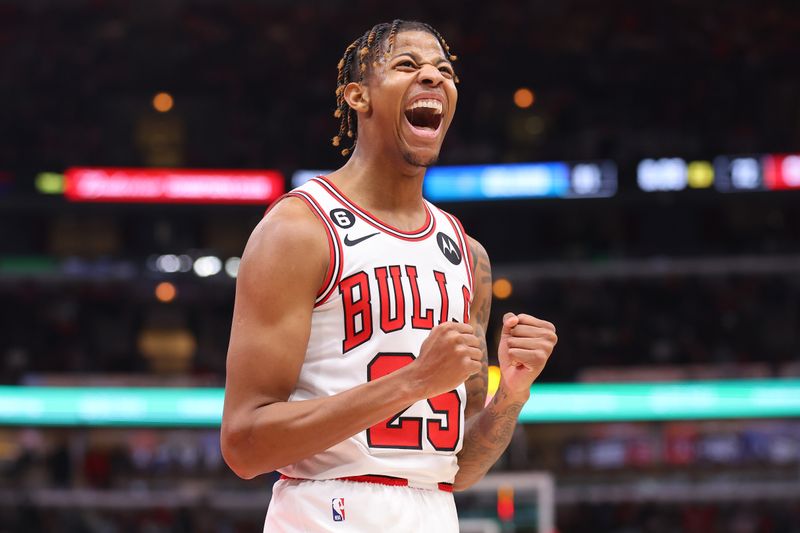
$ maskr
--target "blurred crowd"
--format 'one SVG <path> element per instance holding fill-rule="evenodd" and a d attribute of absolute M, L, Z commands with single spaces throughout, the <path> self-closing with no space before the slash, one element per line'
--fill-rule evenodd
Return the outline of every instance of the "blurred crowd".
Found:
<path fill-rule="evenodd" d="M 69 165 L 138 165 L 161 162 L 200 167 L 324 168 L 342 160 L 328 144 L 338 126 L 332 116 L 337 61 L 347 44 L 386 15 L 380 4 L 363 0 L 352 2 L 226 2 L 80 0 L 69 2 L 3 2 L 0 8 L 0 99 L 14 104 L 0 107 L 0 171 L 60 170 Z M 719 153 L 793 150 L 800 139 L 800 75 L 793 65 L 800 51 L 798 6 L 796 2 L 671 2 L 653 6 L 630 0 L 546 2 L 428 2 L 410 0 L 395 9 L 399 17 L 424 20 L 439 28 L 459 56 L 460 108 L 443 153 L 444 162 L 457 163 L 555 159 L 608 158 L 624 161 L 661 155 L 708 156 Z M 165 116 L 154 113 L 150 103 L 155 92 L 164 90 L 175 96 L 175 108 Z M 516 109 L 511 96 L 523 85 L 532 88 L 536 100 L 530 109 Z"/>
<path fill-rule="evenodd" d="M 87 429 L 72 431 L 61 429 L 24 428 L 17 430 L 5 430 L 0 435 L 0 441 L 5 445 L 0 460 L 0 489 L 33 490 L 43 487 L 58 489 L 109 489 L 142 492 L 186 488 L 223 490 L 227 488 L 248 488 L 224 464 L 220 449 L 219 434 L 216 429 L 183 430 L 161 429 Z M 270 485 L 276 476 L 266 476 L 249 486 L 254 487 Z"/>
<path fill-rule="evenodd" d="M 158 374 L 194 376 L 197 384 L 221 385 L 224 381 L 225 359 L 233 305 L 232 282 L 218 288 L 197 281 L 185 288 L 178 284 L 179 296 L 174 305 L 158 302 L 153 294 L 154 282 L 140 280 L 129 283 L 92 282 L 57 284 L 30 282 L 13 285 L 0 285 L 0 298 L 16 305 L 0 307 L 0 354 L 3 382 L 36 384 L 32 376 L 39 374 Z M 195 294 L 203 291 L 205 296 L 201 298 Z"/>
<path fill-rule="evenodd" d="M 732 276 L 668 276 L 655 279 L 577 280 L 540 282 L 527 300 L 534 311 L 550 318 L 559 327 L 558 357 L 554 357 L 548 366 L 546 379 L 557 381 L 572 380 L 592 367 L 643 367 L 703 365 L 720 367 L 719 377 L 748 377 L 733 370 L 738 364 L 763 363 L 765 378 L 800 372 L 791 366 L 800 352 L 800 277 L 796 275 Z"/>
<path fill-rule="evenodd" d="M 555 424 L 528 429 L 509 455 L 494 471 L 548 471 L 557 475 L 560 487 L 582 490 L 598 485 L 630 481 L 634 472 L 654 480 L 691 481 L 758 482 L 766 479 L 788 481 L 795 479 L 793 470 L 800 466 L 800 423 L 792 420 L 726 420 L 722 421 L 621 422 L 605 424 Z M 182 429 L 162 428 L 79 428 L 8 428 L 0 431 L 0 503 L 14 490 L 34 491 L 41 488 L 130 491 L 142 493 L 176 489 L 176 499 L 187 489 L 195 491 L 243 491 L 271 486 L 278 476 L 273 473 L 248 482 L 240 481 L 223 463 L 217 428 Z"/>
<path fill-rule="evenodd" d="M 800 524 L 800 509 L 795 498 L 754 493 L 757 484 L 766 480 L 782 483 L 795 481 L 794 471 L 800 464 L 800 425 L 793 421 L 733 421 L 652 422 L 647 424 L 565 424 L 531 427 L 527 438 L 532 444 L 525 465 L 500 463 L 494 471 L 513 470 L 550 471 L 557 480 L 559 530 L 579 533 L 598 530 L 614 533 L 796 533 Z M 244 483 L 223 465 L 216 429 L 27 429 L 0 431 L 0 531 L 128 532 L 229 532 L 258 530 L 272 485 L 278 476 L 273 473 Z M 463 518 L 493 517 L 496 494 L 460 493 L 456 497 Z M 518 488 L 515 498 L 517 532 L 533 531 L 536 514 L 534 494 Z M 719 496 L 696 496 L 698 488 L 709 484 L 740 495 L 734 504 Z M 623 502 L 608 495 L 627 487 L 628 498 Z"/>
<path fill-rule="evenodd" d="M 800 520 L 800 508 L 793 503 L 763 502 L 726 504 L 714 503 L 677 503 L 669 504 L 631 502 L 626 504 L 611 505 L 585 504 L 560 508 L 558 515 L 559 531 L 575 533 L 593 533 L 600 531 L 607 533 L 797 533 Z M 254 514 L 219 513 L 198 507 L 192 508 L 148 510 L 91 510 L 62 508 L 45 510 L 24 506 L 17 509 L 0 509 L 0 526 L 5 531 L 50 531 L 69 533 L 243 533 L 261 530 L 264 520 Z M 522 532 L 536 532 L 535 525 L 512 530 Z"/>
<path fill-rule="evenodd" d="M 616 369 L 649 368 L 648 379 L 659 379 L 659 368 L 668 368 L 660 379 L 676 379 L 674 369 L 686 369 L 682 378 L 783 377 L 800 375 L 797 355 L 800 351 L 800 278 L 795 274 L 771 275 L 741 274 L 713 276 L 670 275 L 653 279 L 542 280 L 528 285 L 512 300 L 495 302 L 492 335 L 504 310 L 521 307 L 558 324 L 560 339 L 557 357 L 553 357 L 541 379 L 548 381 L 572 381 L 591 378 L 593 369 Z M 220 386 L 224 379 L 224 368 L 233 302 L 233 280 L 206 281 L 188 279 L 177 283 L 178 297 L 171 303 L 158 302 L 154 294 L 155 281 L 50 283 L 31 281 L 14 285 L 0 284 L 0 298 L 15 305 L 0 307 L 0 361 L 4 383 L 36 383 L 36 374 L 139 374 L 192 376 Z M 709 372 L 691 374 L 697 368 L 716 368 L 718 373 Z"/>
<path fill-rule="evenodd" d="M 573 533 L 593 533 L 597 531 L 612 533 L 797 533 L 800 529 L 800 506 L 796 503 L 755 502 L 722 504 L 718 503 L 698 502 L 686 504 L 632 503 L 614 505 L 582 504 L 561 509 L 558 516 L 559 529 Z"/>

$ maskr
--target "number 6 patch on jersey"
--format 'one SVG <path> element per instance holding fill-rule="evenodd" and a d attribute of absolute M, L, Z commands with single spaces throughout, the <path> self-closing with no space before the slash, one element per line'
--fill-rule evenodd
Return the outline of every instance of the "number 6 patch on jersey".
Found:
<path fill-rule="evenodd" d="M 333 521 L 340 522 L 345 520 L 345 515 L 344 498 L 333 498 L 331 506 L 332 506 L 332 513 Z"/>

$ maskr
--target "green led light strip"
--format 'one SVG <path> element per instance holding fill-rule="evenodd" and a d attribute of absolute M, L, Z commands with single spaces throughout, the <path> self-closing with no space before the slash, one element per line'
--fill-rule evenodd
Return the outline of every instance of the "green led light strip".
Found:
<path fill-rule="evenodd" d="M 742 380 L 665 383 L 587 384 L 541 384 L 533 386 L 531 398 L 523 408 L 520 417 L 521 422 L 558 422 L 638 420 L 661 420 L 800 417 L 800 380 L 779 379 L 765 380 Z"/>
<path fill-rule="evenodd" d="M 69 426 L 78 425 L 101 426 L 214 426 L 220 424 L 223 402 L 223 388 L 130 388 L 72 387 L 0 387 L 0 424 L 15 425 L 50 425 Z"/>
<path fill-rule="evenodd" d="M 536 384 L 532 389 L 532 395 L 520 414 L 520 421 L 526 423 L 555 422 L 595 422 L 629 420 L 662 420 L 800 417 L 800 379 L 776 379 L 644 384 Z M 108 388 L 24 387 L 0 386 L 0 425 L 117 426 L 216 426 L 220 423 L 223 401 L 223 390 L 219 388 Z"/>

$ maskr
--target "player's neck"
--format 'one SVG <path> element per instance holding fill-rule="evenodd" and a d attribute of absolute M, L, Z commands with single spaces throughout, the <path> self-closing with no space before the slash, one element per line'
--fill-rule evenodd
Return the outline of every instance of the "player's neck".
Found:
<path fill-rule="evenodd" d="M 404 161 L 398 162 L 375 151 L 359 150 L 358 145 L 351 157 L 345 165 L 328 176 L 349 198 L 362 207 L 374 213 L 388 223 L 394 223 L 395 227 L 412 226 L 403 229 L 414 230 L 421 225 L 425 215 L 423 204 L 422 185 L 426 168 L 412 165 Z M 388 220 L 396 216 L 398 220 Z"/>

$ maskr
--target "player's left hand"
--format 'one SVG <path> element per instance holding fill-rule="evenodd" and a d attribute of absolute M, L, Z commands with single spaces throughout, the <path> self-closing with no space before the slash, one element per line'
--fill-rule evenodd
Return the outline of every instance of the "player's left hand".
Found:
<path fill-rule="evenodd" d="M 503 325 L 498 350 L 498 355 L 503 385 L 510 394 L 528 395 L 532 382 L 539 376 L 552 352 L 557 341 L 554 325 L 547 321 L 539 319 L 527 314 L 506 313 L 503 318 Z"/>

